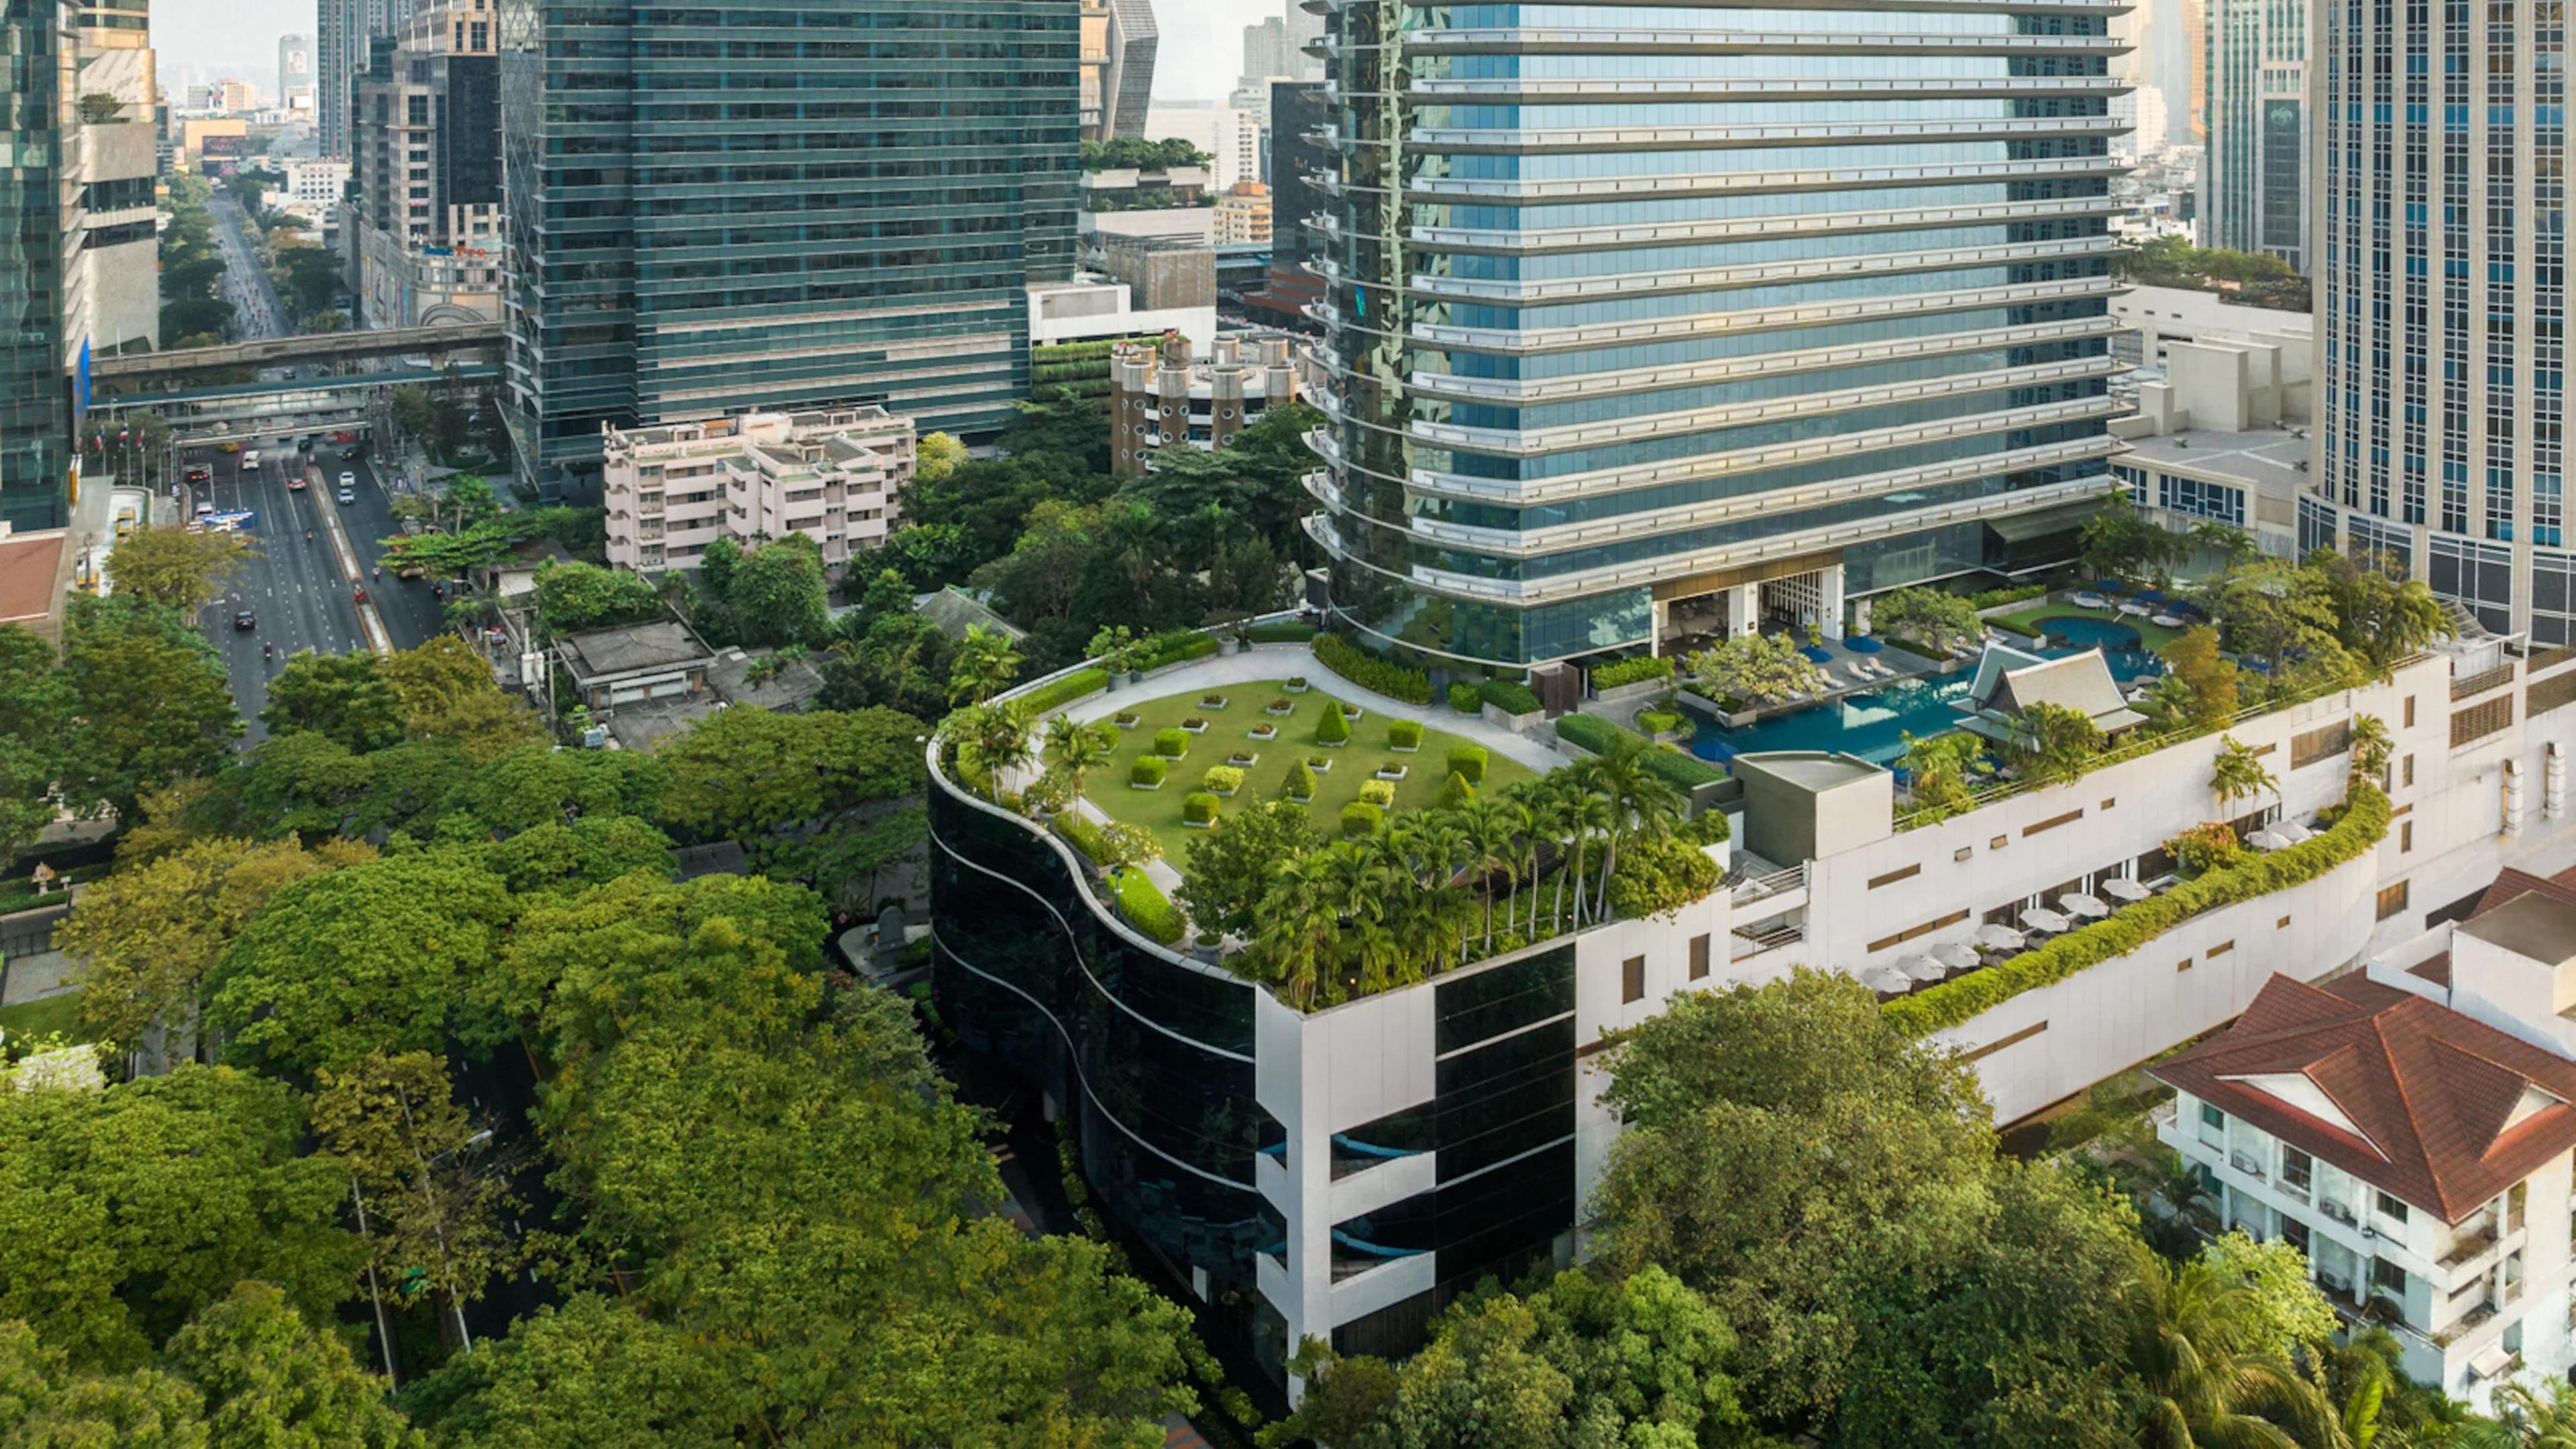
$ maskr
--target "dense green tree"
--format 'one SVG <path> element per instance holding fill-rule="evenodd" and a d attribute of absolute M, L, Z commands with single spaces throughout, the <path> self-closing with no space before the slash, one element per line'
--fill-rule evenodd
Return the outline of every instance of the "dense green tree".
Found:
<path fill-rule="evenodd" d="M 740 641 L 755 646 L 820 642 L 828 625 L 828 601 L 819 549 L 812 539 L 801 533 L 795 533 L 762 543 L 734 568 L 725 594 L 729 614 Z"/>
<path fill-rule="evenodd" d="M 1202 930 L 1249 938 L 1261 929 L 1263 910 L 1281 863 L 1319 848 L 1324 842 L 1305 805 L 1283 801 L 1262 802 L 1224 818 L 1218 827 L 1192 840 L 1179 898 Z"/>
<path fill-rule="evenodd" d="M 670 770 L 660 757 L 621 751 L 556 750 L 540 744 L 507 752 L 475 771 L 449 802 L 485 830 L 512 831 L 583 815 L 628 814 L 658 819 L 661 798 L 670 781 Z"/>
<path fill-rule="evenodd" d="M 209 978 L 211 1019 L 231 1036 L 233 1053 L 277 1071 L 302 1074 L 345 1066 L 371 1052 L 437 1051 L 452 1035 L 472 1046 L 489 1046 L 508 1029 L 478 1000 L 498 959 L 501 936 L 517 908 L 500 878 L 460 851 L 441 851 L 389 857 L 294 883 L 277 893 L 220 955 Z"/>
<path fill-rule="evenodd" d="M 2453 630 L 2448 617 L 2423 580 L 2403 577 L 2403 566 L 2373 559 L 2370 564 L 2322 548 L 2311 555 L 2304 570 L 2321 575 L 2323 590 L 2334 611 L 2336 639 L 2373 676 L 2386 679 L 2395 664 Z"/>
<path fill-rule="evenodd" d="M 346 1166 L 367 1202 L 368 1249 L 379 1278 L 406 1301 L 433 1296 L 451 1313 L 480 1298 L 493 1278 L 509 1272 L 525 1255 L 509 1229 L 520 1204 L 510 1187 L 504 1160 L 476 1140 L 477 1124 L 452 1097 L 447 1062 L 429 1051 L 371 1052 L 336 1070 L 321 1070 L 311 1112 L 312 1128 L 322 1150 Z"/>
<path fill-rule="evenodd" d="M 225 585 L 239 574 L 255 550 L 238 533 L 145 527 L 115 545 L 111 575 L 116 592 L 133 595 L 191 618 L 205 605 L 223 596 Z"/>
<path fill-rule="evenodd" d="M 479 1344 L 475 1354 L 453 1357 L 415 1396 L 442 1443 L 465 1449 L 734 1449 L 759 1416 L 756 1389 L 743 1371 L 749 1358 L 735 1345 L 698 1339 L 624 1301 L 584 1292 L 518 1321 L 503 1340 Z"/>
<path fill-rule="evenodd" d="M 44 640 L 24 628 L 0 625 L 0 868 L 5 868 L 58 814 L 58 785 L 72 769 L 74 703 L 68 676 L 58 668 L 56 651 Z"/>
<path fill-rule="evenodd" d="M 76 744 L 63 782 L 65 795 L 77 806 L 102 806 L 120 815 L 131 814 L 140 796 L 179 777 L 211 775 L 225 763 L 241 726 L 219 658 L 205 639 L 178 614 L 136 599 L 75 599 L 68 622 L 62 669 L 71 694 Z"/>
<path fill-rule="evenodd" d="M 426 1439 L 384 1400 L 384 1385 L 355 1361 L 347 1345 L 328 1329 L 329 1319 L 313 1320 L 273 1284 L 247 1280 L 234 1284 L 228 1296 L 209 1305 L 171 1339 L 165 1354 L 170 1371 L 193 1387 L 203 1400 L 208 1449 L 284 1449 L 288 1446 L 339 1449 L 426 1449 Z"/>
<path fill-rule="evenodd" d="M 2150 579 L 2179 560 L 2185 548 L 2182 537 L 2156 524 L 2123 496 L 2113 496 L 2085 521 L 2080 533 L 2083 566 L 2095 575 L 2129 579 Z"/>
<path fill-rule="evenodd" d="M 946 691 L 957 642 L 912 608 L 908 587 L 889 569 L 869 589 L 871 604 L 852 620 L 852 630 L 832 645 L 820 664 L 825 686 L 819 702 L 836 711 L 885 706 L 924 720 L 940 717 L 948 707 Z M 886 605 L 883 585 L 892 578 L 901 597 L 900 608 Z"/>
<path fill-rule="evenodd" d="M 108 1449 L 203 1449 L 209 1443 L 200 1396 L 192 1386 L 164 1370 L 147 1368 L 106 1373 L 74 1368 L 65 1353 L 44 1343 L 28 1323 L 0 1319 L 0 1444 L 10 1449 Z"/>
<path fill-rule="evenodd" d="M 110 1369 L 139 1365 L 191 1316 L 249 1277 L 276 1284 L 306 1317 L 323 1322 L 351 1288 L 358 1261 L 356 1241 L 337 1224 L 348 1176 L 328 1159 L 300 1156 L 304 1103 L 285 1086 L 230 1069 L 183 1066 L 169 1075 L 99 1089 L 0 1092 L 0 1320 L 22 1319 L 78 1366 Z"/>
<path fill-rule="evenodd" d="M 399 743 L 403 736 L 400 699 L 380 671 L 377 656 L 371 653 L 323 654 L 307 650 L 294 654 L 270 681 L 260 720 L 274 734 L 306 730 L 326 737 L 359 754 Z"/>
<path fill-rule="evenodd" d="M 2028 704 L 2015 713 L 2012 735 L 2004 750 L 2008 765 L 2028 781 L 2062 784 L 2077 779 L 2099 754 L 2106 739 L 2093 718 L 2077 709 L 2042 700 Z"/>
<path fill-rule="evenodd" d="M 673 846 L 667 835 L 649 823 L 629 815 L 583 816 L 569 822 L 546 822 L 517 832 L 486 847 L 482 853 L 487 868 L 498 874 L 513 892 L 523 896 L 549 892 L 576 891 L 640 871 L 656 878 L 666 878 L 674 868 Z"/>
<path fill-rule="evenodd" d="M 443 633 L 414 648 L 393 653 L 382 660 L 379 673 L 393 691 L 405 734 L 414 740 L 453 739 L 478 764 L 518 746 L 543 742 L 542 726 L 523 700 L 503 692 L 495 682 L 489 660 L 459 637 Z"/>
<path fill-rule="evenodd" d="M 913 793 L 923 787 L 923 726 L 916 718 L 886 709 L 782 715 L 753 707 L 735 707 L 711 716 L 663 745 L 656 756 L 669 770 L 669 784 L 660 801 L 661 819 L 712 838 L 751 838 L 780 827 L 826 818 L 870 801 Z"/>
<path fill-rule="evenodd" d="M 579 563 L 550 562 L 539 567 L 535 579 L 538 619 L 545 630 L 557 635 L 637 623 L 662 616 L 665 608 L 652 583 L 636 573 Z"/>

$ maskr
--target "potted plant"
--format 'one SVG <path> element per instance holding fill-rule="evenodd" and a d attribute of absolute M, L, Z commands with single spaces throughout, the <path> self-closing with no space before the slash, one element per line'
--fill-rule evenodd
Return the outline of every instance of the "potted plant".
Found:
<path fill-rule="evenodd" d="M 1199 703 L 1199 708 L 1213 712 L 1222 710 L 1227 707 L 1229 700 L 1227 696 L 1216 694 L 1210 694 L 1202 697 Z"/>
<path fill-rule="evenodd" d="M 1209 726 L 1207 719 L 1202 716 L 1193 715 L 1184 719 L 1180 727 L 1185 731 L 1192 734 L 1204 733 Z"/>
<path fill-rule="evenodd" d="M 1284 696 L 1273 699 L 1266 707 L 1266 713 L 1276 716 L 1287 716 L 1294 711 L 1294 702 L 1288 698 Z"/>
<path fill-rule="evenodd" d="M 1291 765 L 1283 778 L 1281 792 L 1283 798 L 1300 802 L 1311 801 L 1317 788 L 1314 772 L 1302 762 Z"/>
<path fill-rule="evenodd" d="M 1308 680 L 1302 676 L 1289 678 L 1284 684 L 1284 689 L 1291 694 L 1301 694 L 1307 692 L 1310 687 Z"/>
<path fill-rule="evenodd" d="M 1388 762 L 1380 764 L 1375 773 L 1375 780 L 1380 781 L 1400 781 L 1406 778 L 1410 767 L 1401 763 Z"/>
<path fill-rule="evenodd" d="M 1222 938 L 1214 933 L 1200 932 L 1192 942 L 1192 955 L 1205 964 L 1218 964 L 1222 955 Z"/>
<path fill-rule="evenodd" d="M 1338 706 L 1339 712 L 1345 720 L 1356 720 L 1361 718 L 1364 713 L 1363 707 L 1353 703 L 1343 703 Z"/>
<path fill-rule="evenodd" d="M 1315 732 L 1315 743 L 1326 748 L 1341 748 L 1347 745 L 1349 738 L 1349 728 L 1347 719 L 1339 710 L 1329 709 L 1322 713 Z"/>
<path fill-rule="evenodd" d="M 1167 728 L 1157 732 L 1153 740 L 1154 754 L 1170 759 L 1179 759 L 1186 755 L 1189 745 L 1189 734 L 1185 729 Z"/>
<path fill-rule="evenodd" d="M 1168 772 L 1168 763 L 1159 756 L 1146 756 L 1135 761 L 1131 767 L 1130 788 L 1152 791 L 1162 788 Z"/>
<path fill-rule="evenodd" d="M 1250 738 L 1259 741 L 1265 741 L 1275 738 L 1278 732 L 1277 725 L 1266 722 L 1255 726 L 1248 732 Z"/>
<path fill-rule="evenodd" d="M 1303 762 L 1310 771 L 1320 774 L 1329 772 L 1334 765 L 1331 757 L 1319 754 L 1314 754 L 1306 757 Z"/>
<path fill-rule="evenodd" d="M 1393 806 L 1395 787 L 1393 783 L 1383 780 L 1373 780 L 1362 785 L 1358 796 L 1361 801 L 1378 807 L 1382 810 Z"/>
<path fill-rule="evenodd" d="M 1244 770 L 1233 766 L 1213 766 L 1204 773 L 1202 781 L 1202 791 L 1221 798 L 1230 798 L 1239 792 L 1245 777 Z"/>
<path fill-rule="evenodd" d="M 1201 829 L 1211 828 L 1216 821 L 1220 807 L 1218 799 L 1214 794 L 1203 792 L 1194 792 L 1185 797 L 1182 823 L 1186 828 Z"/>
<path fill-rule="evenodd" d="M 1254 751 L 1238 749 L 1230 753 L 1227 764 L 1239 768 L 1252 766 L 1258 762 L 1259 754 Z"/>
<path fill-rule="evenodd" d="M 1123 730 L 1132 730 L 1137 728 L 1141 718 L 1135 711 L 1121 711 L 1114 716 L 1113 722 L 1116 727 Z M 1114 675 L 1110 677 L 1115 681 L 1119 677 Z"/>

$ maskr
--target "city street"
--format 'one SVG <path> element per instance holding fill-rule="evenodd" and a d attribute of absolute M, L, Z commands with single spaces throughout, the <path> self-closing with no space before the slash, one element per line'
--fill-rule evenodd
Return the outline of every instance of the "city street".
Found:
<path fill-rule="evenodd" d="M 286 335 L 284 309 L 258 262 L 254 227 L 229 190 L 217 190 L 206 207 L 229 268 L 224 283 L 225 298 L 233 304 L 235 340 L 248 340 Z"/>

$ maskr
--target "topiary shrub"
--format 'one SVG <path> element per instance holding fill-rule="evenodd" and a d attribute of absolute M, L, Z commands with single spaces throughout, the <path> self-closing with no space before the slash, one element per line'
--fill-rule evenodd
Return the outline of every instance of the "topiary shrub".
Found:
<path fill-rule="evenodd" d="M 1482 700 L 1477 686 L 1471 682 L 1460 682 L 1449 685 L 1447 691 L 1447 702 L 1452 710 L 1461 714 L 1476 714 L 1480 712 Z"/>
<path fill-rule="evenodd" d="M 1451 748 L 1447 753 L 1446 760 L 1448 773 L 1462 777 L 1471 785 L 1484 783 L 1489 756 L 1488 750 L 1483 746 L 1464 745 Z"/>
<path fill-rule="evenodd" d="M 1219 796 L 1229 796 L 1240 790 L 1244 779 L 1244 770 L 1231 766 L 1217 766 L 1207 769 L 1202 780 L 1202 789 Z"/>
<path fill-rule="evenodd" d="M 1359 793 L 1359 800 L 1384 809 L 1393 805 L 1396 784 L 1388 781 L 1372 780 L 1362 784 Z"/>
<path fill-rule="evenodd" d="M 1417 720 L 1394 720 L 1388 724 L 1388 745 L 1393 750 L 1419 750 L 1423 737 L 1423 725 Z"/>
<path fill-rule="evenodd" d="M 1673 660 L 1667 656 L 1640 656 L 1612 662 L 1589 671 L 1589 683 L 1594 690 L 1605 690 L 1647 680 L 1671 679 L 1674 673 Z"/>
<path fill-rule="evenodd" d="M 1217 818 L 1220 806 L 1218 796 L 1204 792 L 1194 792 L 1185 797 L 1183 813 L 1184 824 L 1195 826 L 1211 826 Z"/>
<path fill-rule="evenodd" d="M 1281 797 L 1302 802 L 1311 801 L 1316 793 L 1317 784 L 1314 773 L 1301 762 L 1292 764 L 1283 776 Z"/>
<path fill-rule="evenodd" d="M 1377 656 L 1334 634 L 1319 634 L 1311 646 L 1318 662 L 1361 687 L 1413 704 L 1429 704 L 1433 698 L 1427 674 Z"/>
<path fill-rule="evenodd" d="M 1053 682 L 1039 686 L 1020 696 L 1017 702 L 1031 718 L 1040 717 L 1061 705 L 1103 690 L 1107 687 L 1108 674 L 1105 669 L 1091 668 L 1077 671 Z"/>
<path fill-rule="evenodd" d="M 1439 807 L 1454 809 L 1471 803 L 1474 798 L 1474 787 L 1460 774 L 1453 772 L 1448 775 L 1438 798 Z"/>
<path fill-rule="evenodd" d="M 1177 727 L 1168 727 L 1156 732 L 1153 743 L 1155 755 L 1176 760 L 1184 757 L 1188 750 L 1191 736 L 1188 731 Z"/>
<path fill-rule="evenodd" d="M 1168 772 L 1168 762 L 1156 756 L 1146 756 L 1135 761 L 1131 767 L 1130 780 L 1131 787 L 1149 789 L 1159 788 L 1164 782 Z"/>
<path fill-rule="evenodd" d="M 2196 877 L 2233 863 L 2246 849 L 2231 827 L 2221 822 L 2203 822 L 2184 831 L 2163 843 L 2187 876 Z"/>
<path fill-rule="evenodd" d="M 1383 824 L 1384 812 L 1380 807 L 1363 801 L 1353 801 L 1343 807 L 1340 813 L 1341 830 L 1344 837 L 1360 837 L 1372 834 Z"/>
<path fill-rule="evenodd" d="M 1485 703 L 1492 704 L 1507 714 L 1522 715 L 1541 711 L 1545 707 L 1536 692 L 1525 684 L 1511 681 L 1488 680 L 1479 685 L 1480 696 Z"/>
<path fill-rule="evenodd" d="M 1339 747 L 1346 744 L 1350 733 L 1348 723 L 1338 709 L 1328 708 L 1322 712 L 1315 731 L 1315 743 L 1329 747 Z"/>

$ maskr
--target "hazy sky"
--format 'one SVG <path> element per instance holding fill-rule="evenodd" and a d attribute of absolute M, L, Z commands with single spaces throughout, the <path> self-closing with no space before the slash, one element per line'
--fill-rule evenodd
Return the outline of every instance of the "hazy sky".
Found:
<path fill-rule="evenodd" d="M 235 73 L 270 84 L 278 35 L 293 32 L 311 35 L 316 21 L 313 0 L 159 0 L 153 7 L 153 32 L 161 66 L 174 82 L 192 65 L 209 77 Z M 1157 99 L 1220 99 L 1233 89 L 1241 59 L 1241 28 L 1285 9 L 1285 0 L 1154 0 L 1163 39 L 1158 65 Z"/>

